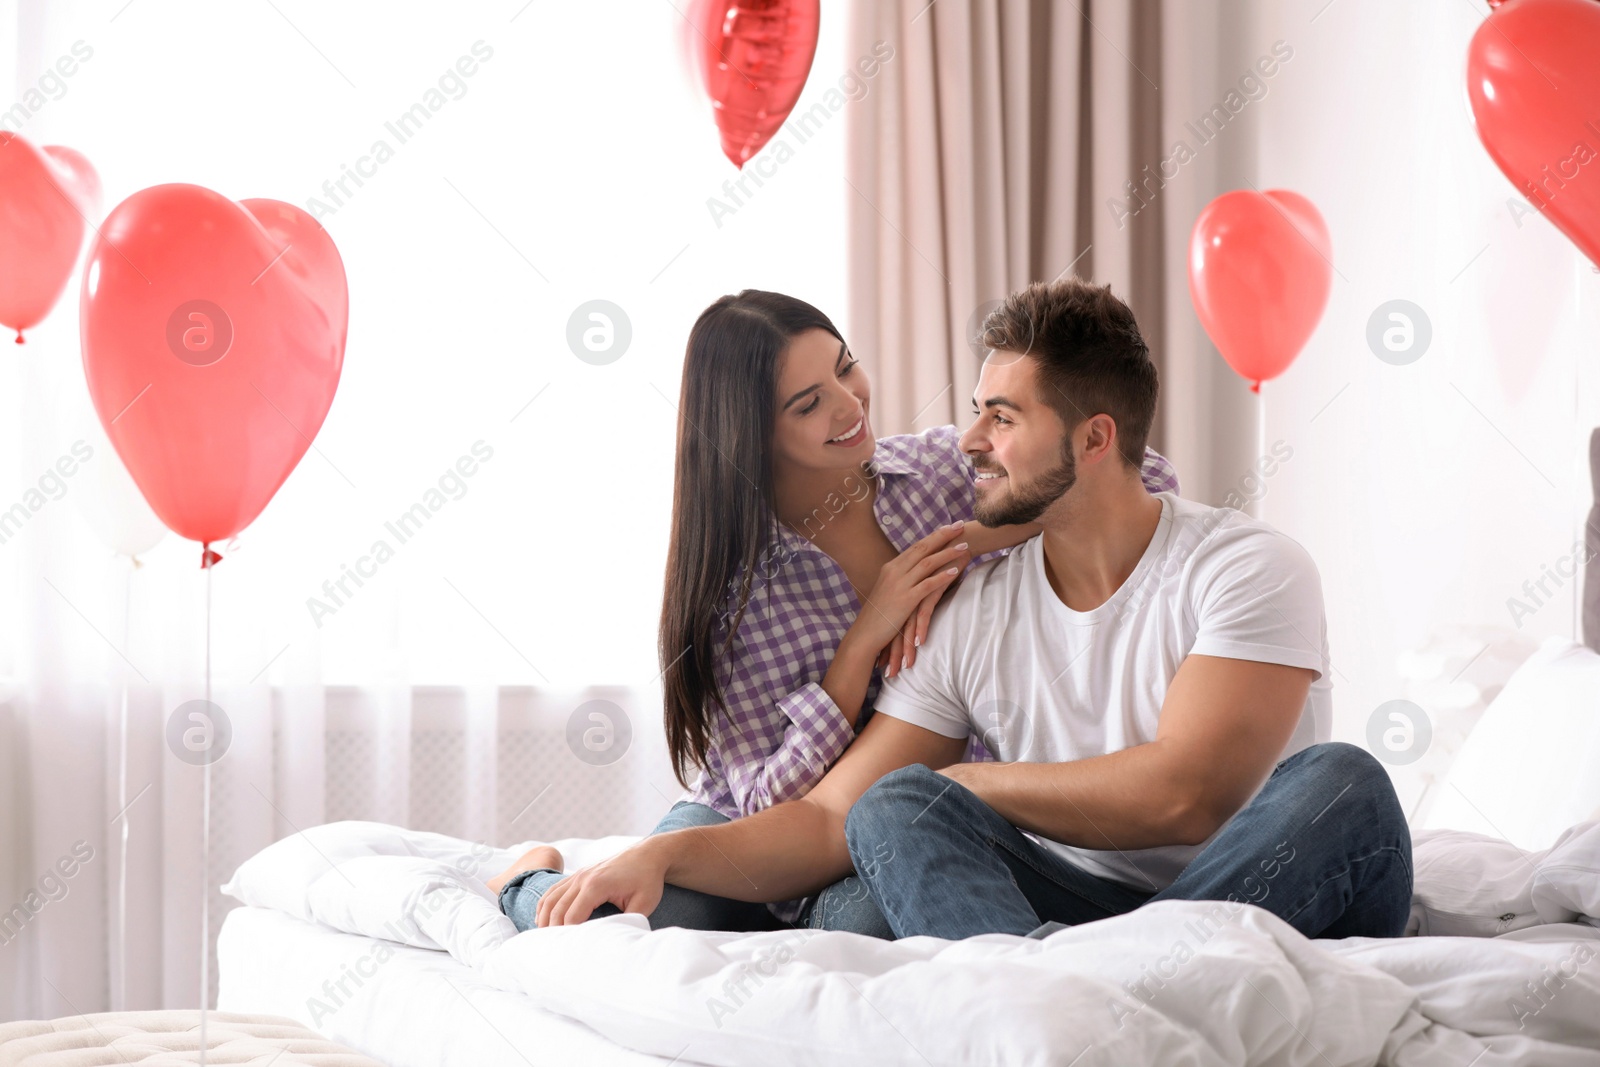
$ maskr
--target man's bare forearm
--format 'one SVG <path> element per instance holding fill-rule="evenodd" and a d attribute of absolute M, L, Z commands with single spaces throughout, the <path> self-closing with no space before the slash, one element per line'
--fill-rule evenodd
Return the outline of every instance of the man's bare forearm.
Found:
<path fill-rule="evenodd" d="M 748 902 L 778 902 L 810 895 L 854 872 L 845 838 L 843 817 L 803 798 L 774 806 L 757 814 L 714 826 L 688 828 L 646 838 L 638 847 L 651 850 L 665 864 L 664 882 L 684 888 Z"/>
<path fill-rule="evenodd" d="M 1081 760 L 1057 763 L 991 763 L 959 764 L 940 772 L 960 782 L 1014 826 L 1056 841 L 1088 849 L 1124 849 L 1188 843 L 1197 832 L 1197 805 L 1189 800 L 1194 791 L 1190 780 L 1156 742 Z M 1199 835 L 1203 840 L 1214 826 Z"/>
<path fill-rule="evenodd" d="M 1087 848 L 1137 849 L 1164 845 L 1201 843 L 1239 811 L 1270 774 L 1300 719 L 1315 672 L 1309 668 L 1192 654 L 1185 659 L 1164 696 L 1156 739 L 1105 754 L 1062 763 L 963 764 L 941 771 L 967 787 L 1015 826 L 1055 841 Z"/>

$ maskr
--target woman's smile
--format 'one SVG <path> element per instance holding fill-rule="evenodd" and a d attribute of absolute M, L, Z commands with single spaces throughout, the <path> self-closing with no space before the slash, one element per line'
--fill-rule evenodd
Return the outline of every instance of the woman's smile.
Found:
<path fill-rule="evenodd" d="M 867 439 L 867 430 L 864 404 L 861 413 L 857 421 L 840 436 L 829 439 L 826 444 L 842 447 L 851 448 L 858 446 Z"/>

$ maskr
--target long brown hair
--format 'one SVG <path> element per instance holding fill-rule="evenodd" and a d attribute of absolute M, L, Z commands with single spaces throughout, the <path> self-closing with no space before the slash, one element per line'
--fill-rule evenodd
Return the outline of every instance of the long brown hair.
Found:
<path fill-rule="evenodd" d="M 746 290 L 717 300 L 701 314 L 689 335 L 680 394 L 672 517 L 658 649 L 663 671 L 665 732 L 674 774 L 686 788 L 689 768 L 704 768 L 715 719 L 727 711 L 716 673 L 717 659 L 729 653 L 756 581 L 770 579 L 777 550 L 771 534 L 776 501 L 771 463 L 779 360 L 797 334 L 819 328 L 844 341 L 828 317 L 808 303 L 779 293 Z M 725 627 L 726 635 L 717 648 L 717 632 Z"/>

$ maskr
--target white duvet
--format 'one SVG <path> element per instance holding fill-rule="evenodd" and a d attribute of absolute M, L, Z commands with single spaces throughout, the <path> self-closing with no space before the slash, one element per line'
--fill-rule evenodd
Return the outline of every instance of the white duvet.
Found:
<path fill-rule="evenodd" d="M 1430 1067 L 1600 1064 L 1600 822 L 1573 827 L 1547 852 L 1528 853 L 1478 834 L 1420 830 L 1415 837 L 1417 892 L 1408 938 L 1309 940 L 1259 907 L 1214 902 L 1165 902 L 1035 940 L 1000 934 L 954 942 L 923 937 L 887 942 L 854 934 L 788 930 L 746 935 L 650 929 L 642 916 L 621 915 L 576 926 L 517 933 L 482 883 L 532 844 L 501 850 L 375 823 L 344 822 L 318 827 L 278 842 L 244 864 L 223 889 L 242 901 L 348 931 L 447 952 L 500 988 L 526 993 L 544 1008 L 581 1021 L 621 1045 L 683 1062 L 718 1064 L 1229 1064 Z M 625 847 L 634 838 L 555 842 L 574 869 Z"/>

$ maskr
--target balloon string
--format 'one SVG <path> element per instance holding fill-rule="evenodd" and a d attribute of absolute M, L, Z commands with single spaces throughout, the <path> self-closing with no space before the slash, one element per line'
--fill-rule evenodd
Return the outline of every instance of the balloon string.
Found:
<path fill-rule="evenodd" d="M 203 764 L 202 835 L 201 865 L 202 869 L 201 934 L 199 1067 L 205 1067 L 206 1060 L 209 987 L 209 830 L 211 807 L 211 759 L 209 751 Z M 203 549 L 204 568 L 206 572 L 205 609 L 205 696 L 207 717 L 211 717 L 211 620 L 212 598 L 212 557 L 221 558 L 209 550 L 209 542 L 204 542 Z"/>
<path fill-rule="evenodd" d="M 127 804 L 129 684 L 125 674 L 121 689 L 118 803 L 122 816 L 121 820 L 118 883 L 118 937 L 119 941 L 116 1010 L 127 1011 L 126 977 L 127 973 L 127 910 L 126 906 L 130 820 L 126 810 Z M 129 568 L 125 578 L 125 589 L 123 647 L 127 647 L 131 629 L 131 601 L 133 586 L 133 568 Z"/>

